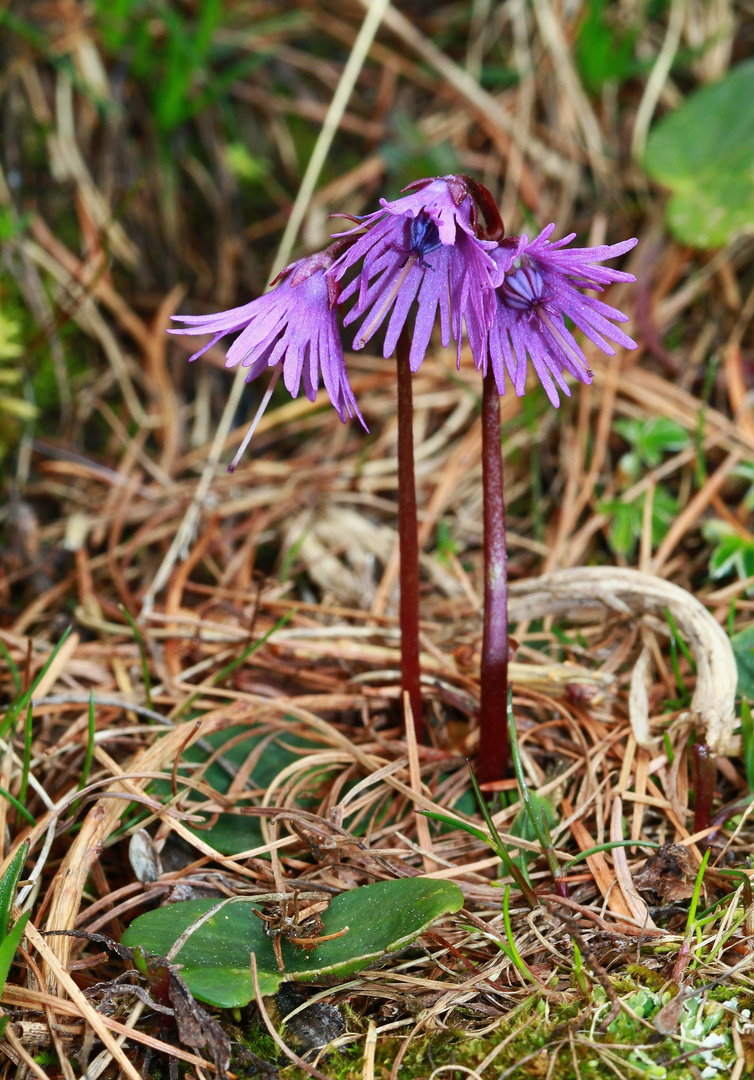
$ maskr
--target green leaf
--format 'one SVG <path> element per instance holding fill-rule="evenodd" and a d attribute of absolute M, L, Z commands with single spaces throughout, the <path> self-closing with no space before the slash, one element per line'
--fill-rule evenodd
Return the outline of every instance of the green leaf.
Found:
<path fill-rule="evenodd" d="M 186 822 L 186 827 L 196 836 L 222 855 L 235 855 L 264 845 L 264 840 L 258 818 L 237 813 L 221 812 L 215 816 L 207 814 L 203 818 L 208 824 L 208 828 Z M 198 817 L 203 817 L 202 812 L 194 810 Z"/>
<path fill-rule="evenodd" d="M 233 902 L 216 913 L 191 936 L 175 958 L 182 966 L 181 974 L 195 997 L 207 1003 L 222 1008 L 243 1007 L 254 997 L 249 965 L 250 953 L 255 954 L 262 995 L 275 993 L 281 981 L 304 981 L 324 976 L 345 976 L 363 968 L 387 952 L 394 951 L 411 942 L 441 915 L 458 911 L 463 906 L 463 893 L 454 883 L 425 878 L 405 878 L 357 888 L 338 895 L 322 915 L 323 935 L 333 934 L 347 926 L 348 932 L 307 952 L 282 941 L 285 970 L 279 973 L 271 941 L 265 934 L 263 921 L 252 913 L 249 902 Z M 194 900 L 162 907 L 137 918 L 122 937 L 123 943 L 164 957 L 186 928 L 217 905 L 215 900 Z"/>
<path fill-rule="evenodd" d="M 613 551 L 627 557 L 631 555 L 641 535 L 643 524 L 643 509 L 646 496 L 642 494 L 639 498 L 630 503 L 618 501 L 610 501 L 599 504 L 599 512 L 611 515 L 613 519 L 608 530 L 608 541 Z M 652 509 L 652 542 L 655 547 L 660 543 L 677 515 L 677 503 L 671 492 L 659 485 L 655 490 Z"/>
<path fill-rule="evenodd" d="M 667 418 L 654 417 L 643 421 L 633 419 L 619 418 L 614 423 L 614 429 L 628 442 L 633 445 L 635 451 L 646 465 L 651 468 L 658 467 L 664 454 L 678 452 L 690 444 L 690 435 L 683 426 Z"/>
<path fill-rule="evenodd" d="M 608 5 L 607 0 L 587 0 L 586 14 L 581 23 L 576 43 L 575 55 L 580 73 L 586 89 L 592 94 L 599 94 L 606 82 L 621 83 L 631 76 L 638 66 L 633 58 L 633 47 L 637 32 L 634 28 L 626 30 L 609 17 L 619 5 Z"/>
<path fill-rule="evenodd" d="M 709 559 L 709 574 L 715 580 L 735 572 L 742 581 L 754 576 L 754 541 L 746 537 L 738 536 L 727 523 L 714 519 L 703 526 L 703 536 L 710 542 L 717 541 Z M 754 590 L 750 586 L 746 591 L 750 596 Z"/>
<path fill-rule="evenodd" d="M 12 961 L 19 945 L 27 922 L 29 918 L 29 912 L 23 914 L 0 944 L 0 993 L 4 989 Z"/>
<path fill-rule="evenodd" d="M 720 247 L 738 233 L 754 230 L 754 110 L 745 103 L 754 101 L 754 61 L 750 60 L 736 66 L 718 83 L 701 89 L 690 95 L 678 109 L 659 122 L 650 133 L 644 158 L 644 168 L 650 176 L 673 191 L 666 212 L 668 227 L 680 242 L 700 248 Z"/>
<path fill-rule="evenodd" d="M 643 425 L 642 437 L 636 446 L 647 466 L 653 468 L 659 465 L 665 453 L 675 453 L 687 447 L 690 443 L 690 437 L 688 431 L 679 424 L 669 419 L 661 417 L 653 417 Z"/>
<path fill-rule="evenodd" d="M 600 507 L 601 511 L 608 514 L 613 513 L 613 518 L 608 533 L 608 539 L 610 546 L 615 553 L 625 556 L 630 555 L 640 534 L 641 524 L 641 517 L 635 512 L 635 504 L 613 502 Z"/>
<path fill-rule="evenodd" d="M 257 184 L 269 177 L 270 171 L 269 163 L 262 157 L 255 157 L 242 142 L 231 142 L 225 148 L 225 164 L 237 179 L 252 184 Z"/>
<path fill-rule="evenodd" d="M 750 700 L 754 699 L 754 624 L 733 635 L 730 639 L 736 661 L 738 673 L 738 694 Z"/>
<path fill-rule="evenodd" d="M 709 572 L 714 580 L 724 576 L 733 571 L 736 567 L 742 543 L 747 542 L 736 534 L 731 534 L 722 538 L 711 553 L 709 564 Z"/>
<path fill-rule="evenodd" d="M 13 859 L 0 880 L 0 943 L 7 936 L 8 932 L 12 905 L 14 900 L 18 882 L 29 852 L 30 842 L 26 839 L 20 846 Z"/>
<path fill-rule="evenodd" d="M 614 420 L 613 425 L 614 430 L 623 438 L 632 445 L 636 445 L 640 439 L 643 425 L 641 420 L 634 418 L 629 418 L 619 417 Z"/>
<path fill-rule="evenodd" d="M 746 540 L 740 551 L 739 568 L 739 572 L 741 579 L 746 580 L 754 575 L 754 542 Z M 751 592 L 750 588 L 747 593 Z"/>
<path fill-rule="evenodd" d="M 741 463 L 731 471 L 730 476 L 746 480 L 750 485 L 749 489 L 744 499 L 744 506 L 749 510 L 754 509 L 754 462 L 747 461 Z"/>
<path fill-rule="evenodd" d="M 221 751 L 221 757 L 229 768 L 216 761 L 207 768 L 202 778 L 221 795 L 227 793 L 235 770 L 242 766 L 254 751 L 259 751 L 259 757 L 250 775 L 249 784 L 264 790 L 280 772 L 300 756 L 296 751 L 313 748 L 316 744 L 295 734 L 282 731 L 271 741 L 267 729 L 251 729 L 235 725 L 206 737 L 206 741 L 214 751 Z M 219 813 L 209 828 L 188 824 L 189 830 L 223 855 L 234 855 L 261 845 L 264 841 L 258 819 L 248 814 Z M 202 747 L 193 745 L 183 753 L 178 772 L 179 784 L 181 775 L 191 775 L 208 760 L 209 754 Z M 151 793 L 168 798 L 172 795 L 170 782 L 157 780 L 150 788 Z M 205 801 L 201 794 L 193 791 L 192 798 L 198 802 Z M 208 823 L 213 820 L 208 814 L 205 819 Z"/>
<path fill-rule="evenodd" d="M 717 518 L 703 521 L 701 530 L 703 538 L 710 544 L 716 544 L 721 540 L 730 536 L 736 535 L 735 531 L 730 523 Z"/>

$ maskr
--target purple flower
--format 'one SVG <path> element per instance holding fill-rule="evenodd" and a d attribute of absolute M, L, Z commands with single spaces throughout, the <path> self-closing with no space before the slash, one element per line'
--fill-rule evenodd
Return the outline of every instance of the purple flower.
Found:
<path fill-rule="evenodd" d="M 478 366 L 486 353 L 487 332 L 494 316 L 495 302 L 491 279 L 497 268 L 488 252 L 497 246 L 492 242 L 480 240 L 475 237 L 476 208 L 466 185 L 461 177 L 445 177 L 423 182 L 418 189 L 392 202 L 382 201 L 382 209 L 364 218 L 357 228 L 369 227 L 327 271 L 336 283 L 361 261 L 361 272 L 341 291 L 339 302 L 358 296 L 355 305 L 343 320 L 346 326 L 363 317 L 352 346 L 361 350 L 390 314 L 383 350 L 384 357 L 392 355 L 415 299 L 418 306 L 413 331 L 410 358 L 411 371 L 416 371 L 422 363 L 439 310 L 443 346 L 447 346 L 451 338 L 457 342 L 459 363 L 464 324 Z"/>
<path fill-rule="evenodd" d="M 172 334 L 213 335 L 210 341 L 191 357 L 192 362 L 224 336 L 242 331 L 226 353 L 226 367 L 234 367 L 240 363 L 250 369 L 245 381 L 252 381 L 267 368 L 279 370 L 281 366 L 284 384 L 294 398 L 298 395 L 303 380 L 304 393 L 311 402 L 316 398 L 321 373 L 326 391 L 341 420 L 355 415 L 366 428 L 347 376 L 335 309 L 324 270 L 331 260 L 326 252 L 291 264 L 281 273 L 282 280 L 274 289 L 246 305 L 213 315 L 199 316 L 173 316 L 174 320 L 186 324 L 183 328 L 169 330 Z"/>
<path fill-rule="evenodd" d="M 470 235 L 475 235 L 476 211 L 465 177 L 450 175 L 417 181 L 403 190 L 411 193 L 392 201 L 380 199 L 382 209 L 363 219 L 365 223 L 378 219 L 386 213 L 414 219 L 423 216 L 428 218 L 435 227 L 439 243 L 446 245 L 454 245 L 458 226 Z"/>
<path fill-rule="evenodd" d="M 583 294 L 580 289 L 602 290 L 610 282 L 634 282 L 633 275 L 598 265 L 603 261 L 623 254 L 635 246 L 637 239 L 631 239 L 615 245 L 562 250 L 577 234 L 572 234 L 554 243 L 548 242 L 555 225 L 550 225 L 530 244 L 526 235 L 504 241 L 491 255 L 497 266 L 495 280 L 496 310 L 489 336 L 489 358 L 500 395 L 504 393 L 506 370 L 518 397 L 525 392 L 528 355 L 552 405 L 559 407 L 558 387 L 568 397 L 570 392 L 563 373 L 567 372 L 583 383 L 591 383 L 593 376 L 583 352 L 565 323 L 565 316 L 607 355 L 615 355 L 611 341 L 631 350 L 637 344 L 612 322 L 627 322 L 627 316 L 597 299 Z M 480 367 L 486 375 L 487 358 Z"/>

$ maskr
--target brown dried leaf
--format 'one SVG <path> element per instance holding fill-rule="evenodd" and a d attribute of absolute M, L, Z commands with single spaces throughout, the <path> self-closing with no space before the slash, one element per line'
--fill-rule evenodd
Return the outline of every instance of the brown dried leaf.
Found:
<path fill-rule="evenodd" d="M 633 876 L 633 884 L 652 903 L 661 905 L 677 903 L 692 897 L 698 869 L 688 848 L 679 844 L 666 844 L 648 859 L 643 869 Z"/>

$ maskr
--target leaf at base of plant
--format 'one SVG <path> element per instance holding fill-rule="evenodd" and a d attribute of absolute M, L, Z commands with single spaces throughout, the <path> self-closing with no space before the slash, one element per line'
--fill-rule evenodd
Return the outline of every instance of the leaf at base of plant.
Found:
<path fill-rule="evenodd" d="M 463 893 L 454 883 L 423 878 L 406 878 L 359 887 L 336 896 L 322 916 L 322 936 L 333 935 L 347 927 L 349 931 L 306 952 L 282 941 L 283 972 L 279 972 L 271 940 L 265 933 L 264 922 L 253 914 L 249 901 L 228 904 L 194 932 L 175 958 L 184 980 L 196 998 L 216 1007 L 243 1007 L 255 996 L 249 966 L 250 953 L 255 953 L 261 994 L 274 994 L 283 980 L 307 981 L 323 976 L 345 976 L 363 968 L 381 956 L 409 944 L 441 915 L 458 911 L 463 905 Z M 135 919 L 122 938 L 123 944 L 162 956 L 166 955 L 183 931 L 217 905 L 215 900 L 196 900 L 165 906 Z"/>

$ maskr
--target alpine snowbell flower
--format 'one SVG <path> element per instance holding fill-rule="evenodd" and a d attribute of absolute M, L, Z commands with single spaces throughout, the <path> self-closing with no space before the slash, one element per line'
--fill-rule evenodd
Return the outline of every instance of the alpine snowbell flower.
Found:
<path fill-rule="evenodd" d="M 183 326 L 171 333 L 212 336 L 192 361 L 227 334 L 238 334 L 227 353 L 226 365 L 248 368 L 247 382 L 271 368 L 269 387 L 231 467 L 231 472 L 252 435 L 280 375 L 294 398 L 302 386 L 309 400 L 315 399 L 321 376 L 337 415 L 361 417 L 346 372 L 338 322 L 339 309 L 346 304 L 343 325 L 358 324 L 353 349 L 360 350 L 385 324 L 384 357 L 396 354 L 398 494 L 400 569 L 401 686 L 410 703 L 418 742 L 423 741 L 419 622 L 420 576 L 413 446 L 412 374 L 423 362 L 438 314 L 443 347 L 456 342 L 458 363 L 465 332 L 477 370 L 483 374 L 481 409 L 484 561 L 484 618 L 481 656 L 478 765 L 480 782 L 496 781 L 503 775 L 508 755 L 507 713 L 508 685 L 507 561 L 501 432 L 500 399 L 509 378 L 518 397 L 525 393 L 529 359 L 554 407 L 560 404 L 559 392 L 570 395 L 566 374 L 586 384 L 594 377 L 574 333 L 578 330 L 607 355 L 615 354 L 615 345 L 635 349 L 635 344 L 617 325 L 628 318 L 592 295 L 611 283 L 634 281 L 633 275 L 601 265 L 635 247 L 636 240 L 590 248 L 568 248 L 575 234 L 551 243 L 552 224 L 530 242 L 526 235 L 505 238 L 502 219 L 489 190 L 466 175 L 452 175 L 416 181 L 395 201 L 381 200 L 380 210 L 353 221 L 355 227 L 334 237 L 329 249 L 286 267 L 273 290 L 247 305 L 214 315 L 173 317 Z"/>
<path fill-rule="evenodd" d="M 494 316 L 495 302 L 491 279 L 497 268 L 489 253 L 497 244 L 476 237 L 477 218 L 476 209 L 466 178 L 451 176 L 418 182 L 411 193 L 391 202 L 382 199 L 382 209 L 360 220 L 356 229 L 367 229 L 327 272 L 339 283 L 353 266 L 361 262 L 360 273 L 340 292 L 340 303 L 357 296 L 356 302 L 344 319 L 344 326 L 363 319 L 352 346 L 361 350 L 390 315 L 382 353 L 386 357 L 392 355 L 415 300 L 417 304 L 409 361 L 411 371 L 416 372 L 424 358 L 439 310 L 442 345 L 446 347 L 452 338 L 457 344 L 459 363 L 464 324 L 478 366 L 485 355 L 488 328 Z"/>
<path fill-rule="evenodd" d="M 491 255 L 497 267 L 494 283 L 496 299 L 495 314 L 489 337 L 489 357 L 499 394 L 504 394 L 506 370 L 517 396 L 525 393 L 528 355 L 552 405 L 559 407 L 558 387 L 567 397 L 571 393 L 562 373 L 567 372 L 583 383 L 591 383 L 593 375 L 582 350 L 566 324 L 566 317 L 606 354 L 615 355 L 610 341 L 631 350 L 637 344 L 612 322 L 627 322 L 626 315 L 595 298 L 583 294 L 580 290 L 589 289 L 601 292 L 607 283 L 635 281 L 633 275 L 598 265 L 603 261 L 623 254 L 635 246 L 636 238 L 609 246 L 563 250 L 576 234 L 571 234 L 552 244 L 549 240 L 555 225 L 548 225 L 531 244 L 526 235 L 503 241 Z M 486 375 L 487 359 L 480 368 Z"/>
<path fill-rule="evenodd" d="M 202 316 L 173 316 L 173 320 L 185 324 L 182 328 L 168 331 L 174 334 L 200 335 L 212 334 L 211 340 L 189 358 L 193 362 L 224 336 L 241 332 L 226 354 L 226 368 L 241 365 L 249 369 L 245 382 L 251 381 L 268 368 L 273 370 L 273 377 L 262 404 L 231 466 L 232 471 L 248 443 L 281 373 L 286 388 L 295 399 L 302 385 L 309 401 L 315 401 L 321 377 L 331 402 L 342 422 L 355 415 L 366 428 L 347 376 L 337 318 L 334 289 L 324 274 L 332 259 L 325 251 L 292 264 L 283 270 L 274 289 L 246 305 L 215 314 Z"/>

